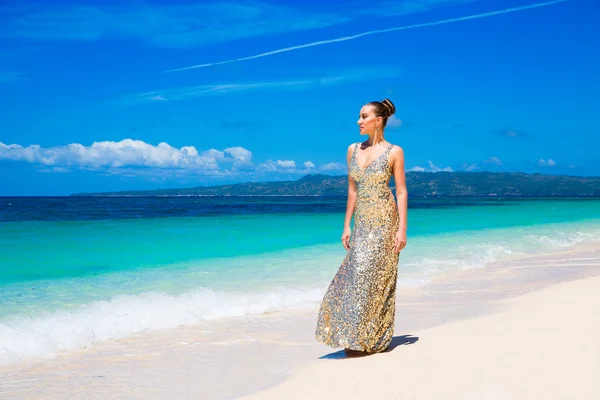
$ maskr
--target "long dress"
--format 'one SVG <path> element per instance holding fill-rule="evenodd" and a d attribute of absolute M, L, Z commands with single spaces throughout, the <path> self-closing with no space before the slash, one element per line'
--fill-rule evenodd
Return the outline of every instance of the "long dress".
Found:
<path fill-rule="evenodd" d="M 384 351 L 391 343 L 394 328 L 397 273 L 399 254 L 393 251 L 395 238 L 399 225 L 398 213 L 396 203 L 388 185 L 392 172 L 388 157 L 392 144 L 382 154 L 363 169 L 356 162 L 357 143 L 354 148 L 348 168 L 348 173 L 355 182 L 357 189 L 357 199 L 354 214 L 354 226 L 347 254 L 326 292 L 320 307 L 316 329 L 316 340 L 330 346 L 371 353 Z"/>

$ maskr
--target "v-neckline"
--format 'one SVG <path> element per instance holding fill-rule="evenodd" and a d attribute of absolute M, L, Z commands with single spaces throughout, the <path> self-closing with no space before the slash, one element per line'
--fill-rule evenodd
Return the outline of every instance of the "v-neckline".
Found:
<path fill-rule="evenodd" d="M 380 154 L 363 168 L 360 165 L 357 160 L 356 154 L 358 150 L 358 143 L 357 145 L 354 152 L 354 160 L 355 162 L 362 174 L 374 163 L 379 160 L 379 158 L 385 154 L 392 145 L 391 143 L 381 154 Z"/>

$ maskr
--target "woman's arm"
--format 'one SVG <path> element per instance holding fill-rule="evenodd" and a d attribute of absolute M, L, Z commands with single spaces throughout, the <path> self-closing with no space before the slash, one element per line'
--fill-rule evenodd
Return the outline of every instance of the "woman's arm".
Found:
<path fill-rule="evenodd" d="M 347 251 L 349 248 L 351 229 L 351 222 L 354 212 L 356 204 L 356 184 L 348 172 L 348 192 L 346 212 L 344 223 L 344 229 L 342 237 L 342 242 Z M 349 146 L 347 153 L 347 159 L 348 169 L 349 169 L 351 161 L 352 154 L 354 150 L 354 144 Z"/>
<path fill-rule="evenodd" d="M 404 160 L 404 153 L 402 148 L 395 145 L 391 152 L 393 160 L 393 170 L 399 219 L 399 227 L 396 237 L 396 241 L 394 249 L 398 253 L 406 244 L 407 216 L 407 202 L 408 194 L 406 186 Z"/>

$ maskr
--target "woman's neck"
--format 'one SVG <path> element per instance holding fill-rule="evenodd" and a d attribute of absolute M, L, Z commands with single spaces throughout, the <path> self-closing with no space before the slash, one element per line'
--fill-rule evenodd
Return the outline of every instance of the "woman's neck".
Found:
<path fill-rule="evenodd" d="M 371 136 L 370 134 L 367 140 L 367 144 L 370 146 L 373 146 L 378 144 L 380 143 L 384 143 L 385 141 L 385 137 L 384 139 L 383 135 L 377 137 L 377 142 L 374 142 L 375 138 L 375 135 Z"/>

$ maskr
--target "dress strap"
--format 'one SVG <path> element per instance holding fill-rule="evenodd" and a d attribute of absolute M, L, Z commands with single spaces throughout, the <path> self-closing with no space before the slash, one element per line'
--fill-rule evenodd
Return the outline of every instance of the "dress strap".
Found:
<path fill-rule="evenodd" d="M 356 141 L 352 155 L 352 158 L 356 158 L 355 157 L 359 144 L 361 143 L 357 142 Z"/>

